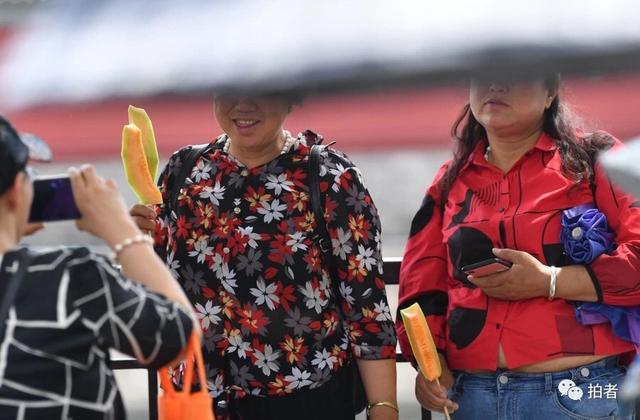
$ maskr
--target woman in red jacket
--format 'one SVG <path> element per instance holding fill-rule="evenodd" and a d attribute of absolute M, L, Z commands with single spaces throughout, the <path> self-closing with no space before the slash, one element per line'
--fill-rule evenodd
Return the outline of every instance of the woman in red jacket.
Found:
<path fill-rule="evenodd" d="M 640 203 L 611 184 L 599 165 L 593 163 L 596 152 L 614 145 L 617 141 L 604 133 L 581 135 L 558 96 L 559 76 L 523 81 L 472 81 L 469 102 L 452 129 L 458 145 L 453 159 L 441 167 L 413 221 L 400 275 L 400 309 L 418 301 L 425 313 L 443 363 L 442 387 L 416 376 L 416 395 L 423 407 L 441 412 L 446 405 L 456 418 L 526 419 L 531 418 L 621 418 L 616 397 L 625 371 L 618 363 L 619 356 L 634 351 L 633 345 L 613 335 L 611 324 L 582 325 L 577 321 L 573 301 L 600 302 L 623 307 L 640 304 Z M 562 211 L 585 203 L 594 203 L 607 218 L 618 248 L 588 264 L 572 264 L 560 239 Z M 511 269 L 483 277 L 466 275 L 460 268 L 495 256 L 512 263 Z M 397 324 L 402 353 L 412 358 L 403 325 Z"/>

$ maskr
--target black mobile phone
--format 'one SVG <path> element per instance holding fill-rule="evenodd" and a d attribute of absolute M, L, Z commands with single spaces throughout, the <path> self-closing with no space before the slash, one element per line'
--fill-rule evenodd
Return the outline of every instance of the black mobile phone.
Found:
<path fill-rule="evenodd" d="M 467 265 L 462 267 L 461 269 L 465 274 L 474 276 L 475 277 L 480 277 L 498 273 L 507 270 L 512 266 L 511 262 L 495 257 L 472 264 Z"/>
<path fill-rule="evenodd" d="M 79 219 L 81 215 L 76 204 L 71 187 L 70 181 L 68 176 L 60 175 L 35 178 L 33 183 L 34 193 L 29 220 L 31 222 L 44 222 Z"/>

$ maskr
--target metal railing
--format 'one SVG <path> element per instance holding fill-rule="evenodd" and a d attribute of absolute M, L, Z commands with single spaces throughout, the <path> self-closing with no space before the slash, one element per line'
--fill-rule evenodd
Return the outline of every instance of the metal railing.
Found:
<path fill-rule="evenodd" d="M 157 402 L 158 394 L 158 375 L 156 369 L 146 367 L 142 365 L 135 359 L 117 359 L 115 360 L 111 360 L 110 365 L 113 370 L 133 370 L 142 369 L 147 371 L 148 391 L 148 411 L 150 420 L 158 420 L 158 406 Z"/>
<path fill-rule="evenodd" d="M 158 386 L 157 370 L 140 365 L 135 359 L 118 359 L 111 361 L 111 369 L 118 370 L 142 369 L 147 370 L 149 393 L 148 391 L 149 417 L 150 420 L 158 420 L 157 406 Z M 397 285 L 399 282 L 399 273 L 401 258 L 384 258 L 383 279 L 386 285 Z M 422 420 L 431 420 L 431 413 L 427 410 L 422 409 Z M 396 361 L 400 363 L 408 362 L 401 353 L 396 353 Z"/>

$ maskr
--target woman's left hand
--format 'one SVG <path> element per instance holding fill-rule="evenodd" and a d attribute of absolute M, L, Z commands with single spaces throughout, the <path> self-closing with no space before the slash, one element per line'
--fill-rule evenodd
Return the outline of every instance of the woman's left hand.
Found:
<path fill-rule="evenodd" d="M 493 253 L 498 257 L 513 263 L 510 269 L 499 273 L 481 277 L 467 277 L 471 282 L 483 290 L 487 295 L 497 299 L 510 300 L 521 300 L 548 295 L 550 278 L 550 268 L 539 261 L 534 257 L 526 252 L 509 249 L 493 249 Z"/>

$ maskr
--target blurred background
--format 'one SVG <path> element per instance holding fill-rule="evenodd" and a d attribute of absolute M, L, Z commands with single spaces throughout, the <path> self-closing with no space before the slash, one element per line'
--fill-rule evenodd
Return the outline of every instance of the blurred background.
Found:
<path fill-rule="evenodd" d="M 246 1 L 183 2 L 130 0 L 57 2 L 41 0 L 0 0 L 0 113 L 8 117 L 19 130 L 36 133 L 51 145 L 55 162 L 37 166 L 42 174 L 64 173 L 69 166 L 87 162 L 95 163 L 100 173 L 116 179 L 129 204 L 136 202 L 124 179 L 119 153 L 122 126 L 127 123 L 128 104 L 146 109 L 153 122 L 162 161 L 183 145 L 208 142 L 221 132 L 213 117 L 212 92 L 217 90 L 305 92 L 305 101 L 291 113 L 286 126 L 292 133 L 310 128 L 332 141 L 358 165 L 381 213 L 384 257 L 401 257 L 411 220 L 435 172 L 450 155 L 450 127 L 467 100 L 467 82 L 470 72 L 503 75 L 562 70 L 565 86 L 564 95 L 587 126 L 605 130 L 626 142 L 640 134 L 640 51 L 639 6 L 633 2 L 541 2 L 537 5 L 516 6 L 494 1 L 483 2 L 483 11 L 477 11 L 470 1 L 456 6 L 405 1 L 392 5 L 379 1 L 317 4 L 280 0 L 272 2 Z M 146 378 L 144 372 L 117 372 L 131 419 L 147 419 Z M 87 244 L 104 250 L 99 240 L 79 233 L 71 223 L 51 223 L 45 231 L 24 241 L 34 245 Z M 413 393 L 414 373 L 406 364 L 399 366 L 399 397 L 402 419 L 421 418 Z M 395 314 L 397 286 L 387 288 Z"/>

